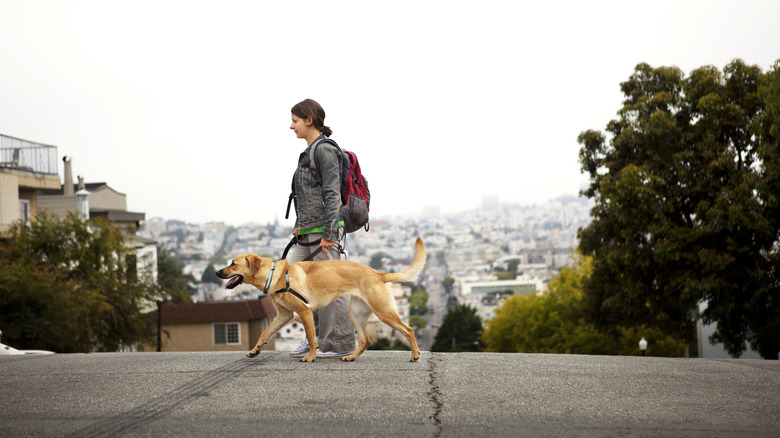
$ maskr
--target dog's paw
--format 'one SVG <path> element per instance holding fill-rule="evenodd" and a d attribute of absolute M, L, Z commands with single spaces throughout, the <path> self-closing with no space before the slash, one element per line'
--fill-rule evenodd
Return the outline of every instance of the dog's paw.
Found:
<path fill-rule="evenodd" d="M 314 362 L 316 359 L 316 355 L 312 356 L 306 356 L 301 358 L 300 361 L 303 362 Z"/>
<path fill-rule="evenodd" d="M 411 362 L 417 362 L 419 360 L 420 356 L 416 356 L 418 357 L 412 357 L 410 361 Z"/>
<path fill-rule="evenodd" d="M 341 360 L 347 362 L 352 362 L 356 360 L 357 358 L 357 356 L 352 357 L 354 356 L 349 355 L 349 356 L 342 357 Z"/>
<path fill-rule="evenodd" d="M 253 358 L 255 357 L 260 353 L 255 351 L 250 351 L 245 355 L 249 358 Z"/>

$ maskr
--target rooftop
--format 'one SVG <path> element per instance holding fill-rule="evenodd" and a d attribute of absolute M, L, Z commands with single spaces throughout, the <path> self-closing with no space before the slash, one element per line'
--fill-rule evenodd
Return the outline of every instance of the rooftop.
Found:
<path fill-rule="evenodd" d="M 261 319 L 274 316 L 275 312 L 270 299 L 265 298 L 257 300 L 221 301 L 190 303 L 173 303 L 162 305 L 162 324 L 180 324 L 205 323 L 231 321 L 245 321 Z M 151 315 L 156 320 L 157 311 L 153 311 Z"/>

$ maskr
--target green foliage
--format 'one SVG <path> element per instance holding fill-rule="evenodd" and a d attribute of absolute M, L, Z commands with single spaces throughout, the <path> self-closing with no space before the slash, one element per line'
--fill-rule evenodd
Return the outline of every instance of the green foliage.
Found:
<path fill-rule="evenodd" d="M 495 275 L 497 280 L 513 280 L 517 277 L 517 272 L 515 271 L 507 271 L 505 272 L 500 272 L 493 274 Z"/>
<path fill-rule="evenodd" d="M 480 339 L 482 327 L 482 322 L 475 308 L 464 304 L 459 304 L 448 311 L 435 337 L 431 350 L 437 352 L 449 352 L 480 351 L 482 346 Z"/>
<path fill-rule="evenodd" d="M 374 269 L 379 271 L 383 271 L 384 269 L 384 264 L 383 259 L 388 256 L 387 255 L 383 253 L 377 253 L 372 255 L 369 264 L 370 267 Z"/>
<path fill-rule="evenodd" d="M 381 337 L 368 347 L 369 350 L 390 350 L 409 351 L 412 349 L 397 338 L 391 343 L 389 339 L 384 337 Z"/>
<path fill-rule="evenodd" d="M 64 219 L 52 218 L 41 214 L 29 225 L 19 222 L 10 229 L 10 237 L 0 249 L 0 326 L 8 343 L 23 349 L 45 349 L 61 352 L 117 351 L 121 346 L 152 339 L 153 331 L 145 316 L 141 314 L 141 307 L 156 297 L 156 287 L 137 281 L 132 275 L 134 271 L 128 263 L 132 258 L 125 245 L 125 238 L 117 227 L 100 218 L 87 222 L 82 221 L 71 215 Z"/>
<path fill-rule="evenodd" d="M 427 313 L 427 304 L 429 296 L 427 292 L 423 290 L 414 291 L 409 299 L 410 309 L 410 315 L 423 315 Z"/>
<path fill-rule="evenodd" d="M 214 263 L 210 263 L 204 271 L 201 277 L 201 283 L 211 283 L 219 285 L 223 285 L 223 281 L 216 274 L 216 270 L 213 264 Z"/>
<path fill-rule="evenodd" d="M 452 293 L 453 287 L 455 282 L 454 278 L 447 276 L 441 283 L 442 287 L 444 288 L 446 293 Z"/>
<path fill-rule="evenodd" d="M 579 232 L 581 252 L 594 257 L 592 274 L 584 284 L 586 317 L 603 330 L 621 326 L 651 326 L 691 341 L 695 334 L 695 318 L 690 318 L 701 300 L 709 302 L 702 321 L 718 323 L 713 341 L 722 341 L 731 355 L 739 356 L 748 342 L 766 358 L 776 358 L 780 349 L 780 310 L 777 281 L 770 274 L 779 236 L 778 203 L 780 162 L 778 158 L 780 71 L 779 63 L 767 74 L 736 59 L 721 71 L 711 65 L 694 70 L 687 78 L 677 67 L 653 67 L 640 63 L 628 80 L 620 85 L 626 99 L 617 119 L 608 123 L 609 143 L 601 132 L 587 131 L 579 135 L 581 169 L 590 174 L 591 184 L 583 193 L 595 201 L 592 223 Z"/>
<path fill-rule="evenodd" d="M 502 352 L 621 355 L 639 354 L 638 341 L 644 336 L 648 341 L 648 354 L 659 356 L 683 356 L 684 342 L 662 334 L 657 329 L 616 327 L 613 331 L 614 335 L 600 332 L 596 327 L 586 321 L 582 306 L 582 284 L 593 268 L 590 258 L 581 258 L 573 268 L 565 268 L 549 283 L 547 292 L 542 295 L 515 295 L 507 299 L 501 307 L 496 310 L 496 316 L 489 321 L 482 337 L 487 351 Z"/>
<path fill-rule="evenodd" d="M 420 316 L 413 315 L 409 317 L 409 325 L 413 327 L 421 328 L 425 328 L 427 325 L 427 321 L 424 317 Z"/>
<path fill-rule="evenodd" d="M 158 284 L 161 290 L 162 294 L 167 294 L 170 298 L 170 302 L 191 302 L 192 299 L 188 291 L 189 290 L 188 279 L 183 273 L 183 263 L 175 256 L 170 254 L 166 247 L 162 245 L 158 245 L 157 250 Z"/>

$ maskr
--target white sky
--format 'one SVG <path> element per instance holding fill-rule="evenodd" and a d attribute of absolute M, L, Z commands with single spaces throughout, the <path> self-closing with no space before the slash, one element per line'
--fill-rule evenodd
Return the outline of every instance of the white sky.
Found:
<path fill-rule="evenodd" d="M 439 205 L 444 213 L 462 211 L 479 206 L 484 195 L 498 196 L 499 201 L 533 205 L 564 194 L 576 195 L 587 178 L 579 172 L 577 134 L 587 129 L 603 130 L 622 105 L 619 83 L 627 80 L 637 64 L 676 65 L 686 73 L 705 64 L 722 68 L 736 57 L 767 70 L 780 58 L 780 1 L 614 1 L 527 2 L 517 1 L 144 1 L 0 0 L 0 133 L 58 147 L 61 178 L 63 155 L 73 157 L 74 177 L 81 174 L 89 182 L 104 182 L 128 196 L 128 209 L 154 217 L 194 222 L 223 221 L 229 224 L 282 220 L 297 156 L 307 146 L 289 130 L 291 106 L 307 97 L 321 102 L 337 143 L 357 153 L 372 192 L 372 217 L 414 213 L 429 205 Z"/>

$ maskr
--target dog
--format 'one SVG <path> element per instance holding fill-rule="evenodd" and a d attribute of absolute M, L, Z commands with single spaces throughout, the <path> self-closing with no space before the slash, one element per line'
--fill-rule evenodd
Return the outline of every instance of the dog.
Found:
<path fill-rule="evenodd" d="M 426 260 L 425 248 L 421 238 L 417 238 L 415 246 L 415 256 L 409 268 L 400 273 L 381 273 L 365 265 L 355 262 L 339 260 L 307 261 L 288 264 L 286 260 L 275 261 L 252 254 L 244 254 L 233 259 L 231 264 L 216 273 L 219 278 L 228 280 L 226 288 L 231 289 L 243 283 L 250 284 L 270 295 L 276 311 L 275 319 L 261 334 L 255 347 L 246 354 L 251 358 L 259 354 L 267 340 L 298 314 L 302 321 L 310 348 L 308 354 L 299 360 L 306 362 L 315 362 L 318 345 L 316 340 L 314 320 L 312 311 L 326 306 L 343 294 L 350 294 L 350 314 L 358 336 L 358 346 L 354 352 L 341 359 L 345 361 L 354 361 L 369 347 L 370 341 L 366 331 L 367 321 L 372 312 L 383 322 L 404 335 L 412 350 L 411 362 L 419 361 L 420 353 L 413 329 L 402 322 L 397 312 L 393 295 L 387 283 L 414 280 L 424 268 Z"/>

